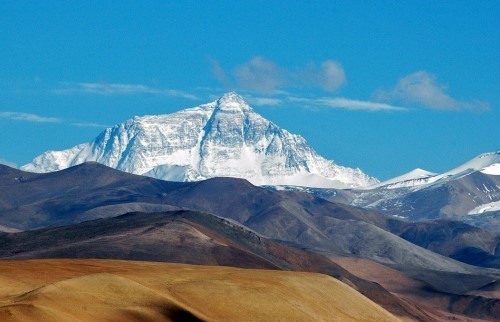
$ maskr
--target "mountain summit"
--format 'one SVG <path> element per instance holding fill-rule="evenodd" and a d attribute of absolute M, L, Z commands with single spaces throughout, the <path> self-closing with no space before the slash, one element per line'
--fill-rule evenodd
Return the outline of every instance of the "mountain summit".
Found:
<path fill-rule="evenodd" d="M 82 144 L 63 151 L 48 151 L 35 158 L 32 163 L 22 166 L 22 170 L 34 172 L 48 172 L 60 170 L 88 161 L 95 161 L 123 171 L 173 181 L 195 181 L 213 177 L 233 177 L 244 178 L 257 185 L 290 185 L 337 188 L 362 187 L 377 183 L 376 179 L 369 177 L 360 170 L 340 166 L 318 155 L 301 136 L 292 134 L 276 125 L 255 112 L 242 97 L 231 91 L 214 102 L 187 109 L 171 114 L 136 117 L 103 131 L 94 141 Z"/>

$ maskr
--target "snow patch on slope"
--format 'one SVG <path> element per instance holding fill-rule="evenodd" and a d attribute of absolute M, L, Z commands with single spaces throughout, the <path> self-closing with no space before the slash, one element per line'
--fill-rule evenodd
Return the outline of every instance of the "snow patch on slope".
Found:
<path fill-rule="evenodd" d="M 469 211 L 468 215 L 474 215 L 481 214 L 487 212 L 500 211 L 500 201 L 497 201 L 493 202 L 481 205 Z"/>
<path fill-rule="evenodd" d="M 492 175 L 500 175 L 500 163 L 496 163 L 494 164 L 493 164 L 484 168 L 479 172 L 481 172 L 485 174 Z"/>

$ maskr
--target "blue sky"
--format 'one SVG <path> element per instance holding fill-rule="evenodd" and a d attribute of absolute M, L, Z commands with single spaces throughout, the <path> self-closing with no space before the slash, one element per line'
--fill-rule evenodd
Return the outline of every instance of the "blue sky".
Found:
<path fill-rule="evenodd" d="M 361 168 L 370 175 L 385 179 L 419 167 L 433 172 L 443 172 L 481 153 L 500 149 L 500 1 L 479 1 L 109 1 L 1 1 L 0 9 L 0 162 L 20 166 L 47 150 L 64 149 L 93 139 L 103 129 L 137 115 L 169 113 L 210 101 L 233 89 L 244 96 L 259 113 L 292 132 L 302 135 L 322 155 L 342 165 Z"/>

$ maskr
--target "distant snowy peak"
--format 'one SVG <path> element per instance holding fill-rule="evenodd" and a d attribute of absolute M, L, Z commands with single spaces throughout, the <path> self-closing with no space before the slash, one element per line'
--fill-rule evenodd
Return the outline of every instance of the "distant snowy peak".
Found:
<path fill-rule="evenodd" d="M 421 181 L 425 181 L 427 178 L 436 176 L 437 174 L 418 168 L 399 176 L 382 182 L 377 184 L 370 187 L 368 188 L 374 188 L 396 184 L 412 181 L 415 183 Z"/>
<path fill-rule="evenodd" d="M 444 182 L 464 176 L 478 171 L 490 175 L 500 175 L 500 151 L 495 152 L 484 153 L 461 165 L 451 170 L 441 174 L 436 174 L 419 169 L 414 170 L 408 173 L 369 187 L 370 189 L 375 188 L 382 187 L 389 189 L 416 187 L 423 187 L 431 184 Z"/>
<path fill-rule="evenodd" d="M 213 177 L 226 176 L 244 178 L 257 185 L 290 185 L 333 188 L 362 187 L 378 183 L 376 179 L 369 177 L 360 170 L 340 166 L 319 156 L 301 136 L 292 134 L 264 118 L 253 110 L 238 93 L 230 92 L 214 102 L 183 110 L 172 114 L 137 117 L 105 130 L 92 142 L 79 145 L 65 151 L 49 151 L 35 158 L 33 162 L 22 167 L 24 171 L 47 172 L 59 170 L 88 161 L 95 161 L 120 170 L 166 180 L 183 181 L 195 181 Z"/>

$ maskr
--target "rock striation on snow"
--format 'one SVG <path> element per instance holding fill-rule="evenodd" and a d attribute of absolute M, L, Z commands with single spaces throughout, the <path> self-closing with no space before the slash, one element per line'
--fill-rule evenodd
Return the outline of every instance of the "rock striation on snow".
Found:
<path fill-rule="evenodd" d="M 62 151 L 48 151 L 37 157 L 30 163 L 22 167 L 23 171 L 40 172 L 49 172 L 64 169 L 84 162 L 95 161 L 122 171 L 173 181 L 196 181 L 214 177 L 233 177 L 244 178 L 256 185 L 290 185 L 331 188 L 363 187 L 376 184 L 377 180 L 364 174 L 361 170 L 340 166 L 318 155 L 301 136 L 292 134 L 259 115 L 237 94 L 231 91 L 214 102 L 183 110 L 172 114 L 135 117 L 104 131 L 93 141 Z"/>

